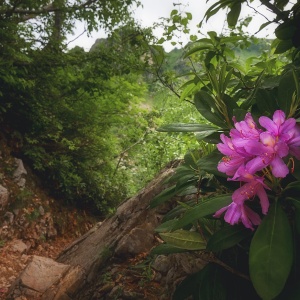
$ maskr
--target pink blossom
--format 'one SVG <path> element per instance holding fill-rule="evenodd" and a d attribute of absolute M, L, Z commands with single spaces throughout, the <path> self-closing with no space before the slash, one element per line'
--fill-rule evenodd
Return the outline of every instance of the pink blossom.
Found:
<path fill-rule="evenodd" d="M 224 217 L 225 221 L 233 225 L 242 222 L 246 228 L 253 229 L 253 225 L 259 225 L 261 220 L 258 214 L 249 208 L 245 203 L 247 201 L 253 201 L 257 195 L 259 199 L 262 213 L 267 214 L 269 207 L 269 201 L 266 189 L 270 189 L 264 182 L 265 178 L 261 175 L 272 172 L 273 177 L 280 178 L 286 177 L 289 172 L 289 170 L 284 159 L 289 155 L 293 155 L 300 160 L 300 125 L 296 125 L 296 120 L 292 118 L 286 119 L 283 111 L 278 110 L 274 112 L 272 120 L 265 116 L 259 117 L 259 123 L 265 130 L 258 129 L 250 113 L 247 113 L 244 120 L 240 122 L 235 122 L 235 128 L 230 130 L 230 137 L 221 134 L 221 142 L 217 146 L 218 150 L 225 155 L 218 165 L 218 170 L 232 177 L 227 180 L 239 181 L 241 186 L 233 192 L 232 197 L 233 202 L 229 205 L 217 211 L 214 216 L 218 217 L 225 212 Z"/>
<path fill-rule="evenodd" d="M 287 145 L 289 146 L 289 150 L 291 155 L 296 157 L 299 161 L 300 159 L 300 125 L 298 124 L 296 124 L 294 128 L 293 128 L 288 132 L 289 136 L 289 138 L 287 141 Z"/>
<path fill-rule="evenodd" d="M 214 217 L 220 217 L 225 211 L 224 219 L 226 222 L 232 225 L 239 224 L 237 223 L 242 222 L 246 228 L 253 230 L 253 225 L 259 225 L 261 221 L 261 219 L 257 213 L 256 213 L 251 209 L 247 206 L 243 204 L 237 204 L 233 201 L 231 204 L 217 211 L 214 215 Z"/>
<path fill-rule="evenodd" d="M 286 142 L 280 140 L 268 132 L 264 132 L 260 134 L 260 142 L 253 142 L 248 145 L 248 151 L 252 153 L 258 157 L 255 160 L 256 165 L 248 168 L 255 172 L 259 171 L 266 167 L 271 166 L 272 173 L 275 177 L 280 178 L 284 178 L 289 172 L 288 168 L 282 158 L 286 157 L 289 152 L 289 148 Z"/>
<path fill-rule="evenodd" d="M 241 147 L 244 147 L 245 142 L 249 140 L 259 140 L 259 135 L 261 132 L 261 130 L 257 128 L 256 124 L 253 119 L 251 114 L 247 113 L 244 121 L 236 122 L 235 121 L 234 127 L 235 125 L 235 129 L 231 129 L 230 134 L 230 135 L 232 139 L 236 145 L 237 147 L 241 142 Z"/>
<path fill-rule="evenodd" d="M 242 165 L 237 172 L 235 177 L 232 180 L 244 182 L 244 183 L 241 187 L 234 191 L 232 198 L 233 202 L 241 205 L 244 201 L 248 200 L 252 200 L 257 195 L 260 200 L 260 202 L 262 209 L 262 213 L 265 214 L 268 212 L 269 205 L 269 201 L 265 189 L 270 189 L 264 182 L 264 178 L 252 174 L 247 171 Z"/>
<path fill-rule="evenodd" d="M 287 120 L 285 120 L 285 114 L 282 110 L 278 110 L 274 112 L 273 116 L 273 120 L 265 116 L 260 117 L 259 120 L 260 125 L 265 128 L 265 129 L 276 137 L 285 140 L 289 138 L 288 131 L 290 131 L 296 125 L 296 121 L 294 118 L 290 118 Z"/>
<path fill-rule="evenodd" d="M 220 138 L 223 143 L 221 143 L 217 144 L 217 147 L 220 152 L 226 156 L 222 158 L 222 159 L 218 165 L 218 169 L 219 171 L 224 173 L 229 176 L 233 176 L 240 165 L 244 163 L 245 161 L 245 157 L 241 156 L 236 150 L 233 144 L 232 145 L 232 140 L 223 134 L 221 134 Z"/>

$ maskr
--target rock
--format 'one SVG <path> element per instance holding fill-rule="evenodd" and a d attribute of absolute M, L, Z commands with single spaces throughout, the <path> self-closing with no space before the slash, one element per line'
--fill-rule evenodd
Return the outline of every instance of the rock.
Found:
<path fill-rule="evenodd" d="M 12 225 L 14 221 L 14 214 L 8 211 L 7 211 L 4 216 L 4 220 L 10 225 Z"/>
<path fill-rule="evenodd" d="M 25 168 L 24 167 L 23 162 L 21 159 L 15 158 L 15 162 L 16 168 L 13 174 L 14 180 L 21 189 L 24 189 L 25 187 L 26 182 L 25 175 L 27 175 L 27 172 Z"/>
<path fill-rule="evenodd" d="M 12 242 L 12 246 L 11 246 L 13 251 L 15 252 L 19 252 L 21 254 L 25 253 L 28 249 L 27 245 L 21 240 L 15 240 Z"/>
<path fill-rule="evenodd" d="M 0 186 L 0 210 L 2 210 L 7 206 L 8 202 L 9 193 L 7 189 L 1 185 Z"/>
<path fill-rule="evenodd" d="M 170 269 L 172 265 L 172 263 L 170 259 L 167 256 L 163 255 L 158 255 L 152 265 L 152 268 L 158 272 L 162 274 L 167 274 L 167 273 Z"/>
<path fill-rule="evenodd" d="M 129 255 L 133 255 L 148 251 L 149 249 L 153 247 L 154 239 L 154 235 L 146 230 L 142 228 L 137 227 L 135 228 L 134 228 L 120 240 L 115 250 L 115 254 L 118 256 L 125 255 L 125 256 Z"/>
<path fill-rule="evenodd" d="M 38 209 L 40 215 L 43 216 L 44 216 L 45 212 L 44 208 L 40 205 Z"/>
<path fill-rule="evenodd" d="M 51 259 L 37 256 L 33 256 L 32 260 L 23 271 L 13 285 L 10 290 L 8 299 L 14 299 L 15 295 L 19 294 L 20 295 L 35 297 L 39 299 L 44 292 L 63 277 L 63 275 L 69 268 L 69 266 L 64 264 L 58 263 Z"/>

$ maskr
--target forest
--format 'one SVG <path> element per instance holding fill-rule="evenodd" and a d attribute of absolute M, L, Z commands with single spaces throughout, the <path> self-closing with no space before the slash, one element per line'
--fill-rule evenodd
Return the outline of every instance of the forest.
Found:
<path fill-rule="evenodd" d="M 179 165 L 172 176 L 166 180 L 168 187 L 152 199 L 150 205 L 152 209 L 165 205 L 172 198 L 179 197 L 156 230 L 163 243 L 154 252 L 166 254 L 180 252 L 211 253 L 213 258 L 204 268 L 181 282 L 173 295 L 173 299 L 278 299 L 296 299 L 300 298 L 299 280 L 300 214 L 300 162 L 300 81 L 300 2 L 284 0 L 259 0 L 259 8 L 250 0 L 208 0 L 209 7 L 199 25 L 199 36 L 190 34 L 190 23 L 193 17 L 192 12 L 184 12 L 174 6 L 169 17 L 163 20 L 164 34 L 160 37 L 154 36 L 152 28 L 143 28 L 133 19 L 132 11 L 141 4 L 135 0 L 73 0 L 5 0 L 0 3 L 0 137 L 7 142 L 13 157 L 21 159 L 39 179 L 41 185 L 55 200 L 103 219 L 114 215 L 121 202 L 133 196 L 159 174 L 166 165 L 176 161 Z M 252 7 L 256 14 L 263 5 L 274 17 L 261 24 L 259 31 L 271 24 L 276 24 L 275 39 L 261 38 L 246 33 L 252 17 L 240 18 L 245 6 Z M 109 37 L 96 40 L 89 52 L 78 46 L 69 48 L 67 36 L 75 30 L 76 21 L 84 22 L 89 33 L 103 27 Z M 222 12 L 226 12 L 227 29 L 220 33 L 212 31 L 202 34 L 200 26 Z M 172 40 L 179 32 L 191 36 L 186 46 Z M 173 41 L 173 50 L 166 52 L 163 45 L 167 41 Z M 242 288 L 233 288 L 238 283 Z"/>

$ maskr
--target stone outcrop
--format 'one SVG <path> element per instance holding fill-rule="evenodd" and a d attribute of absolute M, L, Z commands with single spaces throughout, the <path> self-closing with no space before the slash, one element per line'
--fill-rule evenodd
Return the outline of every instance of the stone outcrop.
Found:
<path fill-rule="evenodd" d="M 14 180 L 21 189 L 25 189 L 26 179 L 27 172 L 25 168 L 22 160 L 17 158 L 15 158 L 15 164 L 16 168 L 13 174 Z"/>
<path fill-rule="evenodd" d="M 8 203 L 9 195 L 9 193 L 7 189 L 1 185 L 0 186 L 0 210 L 4 210 L 6 207 Z"/>

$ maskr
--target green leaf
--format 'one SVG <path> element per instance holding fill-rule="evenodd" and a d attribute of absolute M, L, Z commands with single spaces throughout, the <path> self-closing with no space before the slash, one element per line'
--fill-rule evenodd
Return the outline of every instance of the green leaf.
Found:
<path fill-rule="evenodd" d="M 295 181 L 290 183 L 285 187 L 285 188 L 282 193 L 282 197 L 284 198 L 288 196 L 294 197 L 292 196 L 299 195 L 300 197 L 300 181 Z"/>
<path fill-rule="evenodd" d="M 152 45 L 150 48 L 152 56 L 154 57 L 154 61 L 155 61 L 157 65 L 161 65 L 164 62 L 165 58 L 165 54 L 163 46 L 159 45 Z M 161 41 L 163 39 L 162 37 Z"/>
<path fill-rule="evenodd" d="M 223 177 L 227 177 L 227 175 L 218 171 L 217 168 L 219 162 L 222 158 L 224 155 L 217 150 L 212 151 L 209 155 L 205 156 L 198 160 L 197 164 L 200 168 L 200 169 L 205 171 L 211 174 L 217 175 Z"/>
<path fill-rule="evenodd" d="M 291 228 L 287 217 L 285 213 L 278 202 L 272 204 L 267 215 L 258 228 L 252 240 L 250 247 L 249 260 L 250 276 L 255 289 L 262 299 L 274 299 L 283 289 L 292 267 L 293 259 L 293 241 Z"/>
<path fill-rule="evenodd" d="M 191 177 L 195 176 L 195 171 L 191 168 L 185 165 L 180 165 L 182 166 L 177 167 L 175 171 L 175 174 L 168 178 L 164 183 L 169 183 L 176 182 L 181 178 L 184 176 L 189 175 Z"/>
<path fill-rule="evenodd" d="M 227 21 L 229 26 L 234 27 L 236 24 L 238 20 L 241 10 L 241 4 L 240 2 L 236 2 L 232 7 L 231 9 L 227 15 Z"/>
<path fill-rule="evenodd" d="M 184 100 L 186 97 L 192 94 L 193 94 L 193 93 L 197 86 L 195 85 L 194 81 L 191 81 L 191 83 L 185 86 L 185 87 L 180 96 L 180 100 Z"/>
<path fill-rule="evenodd" d="M 262 115 L 267 115 L 271 116 L 278 108 L 279 110 L 277 103 L 276 99 L 277 99 L 271 89 L 271 91 L 270 91 L 266 89 L 258 89 L 258 90 L 255 97 L 256 104 Z"/>
<path fill-rule="evenodd" d="M 176 288 L 176 289 L 172 297 L 172 300 L 180 300 L 187 299 L 194 294 L 198 293 L 199 285 L 203 276 L 202 273 L 203 269 L 201 271 L 186 277 Z M 198 300 L 198 298 L 195 294 L 196 297 L 191 298 L 194 300 Z"/>
<path fill-rule="evenodd" d="M 185 154 L 184 159 L 184 164 L 192 169 L 196 169 L 198 168 L 197 163 L 201 156 L 201 153 L 198 148 L 197 150 L 192 150 Z"/>
<path fill-rule="evenodd" d="M 167 188 L 164 190 L 158 195 L 154 197 L 150 203 L 150 208 L 153 208 L 163 203 L 172 197 L 176 194 L 176 186 L 172 186 L 172 187 Z"/>
<path fill-rule="evenodd" d="M 177 15 L 178 14 L 178 10 L 174 9 L 175 10 L 172 10 L 170 15 L 173 16 L 173 15 Z"/>
<path fill-rule="evenodd" d="M 255 87 L 252 92 L 245 101 L 241 104 L 240 108 L 246 110 L 247 110 L 251 107 L 250 106 L 254 104 L 254 101 L 253 101 L 257 91 L 261 84 L 262 79 L 265 71 L 263 70 L 259 75 L 255 83 Z"/>
<path fill-rule="evenodd" d="M 179 123 L 173 123 L 171 124 L 164 125 L 157 129 L 160 132 L 197 132 L 216 131 L 219 129 L 210 125 L 201 124 L 197 124 Z"/>
<path fill-rule="evenodd" d="M 179 230 L 169 233 L 160 233 L 161 238 L 167 243 L 171 245 L 181 249 L 192 250 L 204 250 L 206 247 L 206 243 L 198 232 L 194 232 L 185 230 Z"/>
<path fill-rule="evenodd" d="M 233 116 L 235 117 L 236 121 L 240 122 L 241 121 L 245 119 L 245 115 L 247 114 L 247 111 L 242 109 L 234 109 L 233 112 Z"/>
<path fill-rule="evenodd" d="M 180 216 L 187 210 L 186 208 L 180 205 L 179 205 L 177 206 L 176 206 L 163 217 L 163 222 L 165 222 L 169 220 L 171 220 Z M 191 207 L 195 206 L 195 199 L 192 199 L 185 202 L 185 203 Z"/>
<path fill-rule="evenodd" d="M 252 234 L 250 230 L 245 228 L 244 226 L 237 226 L 225 225 L 225 226 L 214 234 L 209 240 L 207 246 L 207 250 L 215 252 L 218 252 L 222 250 L 227 249 L 234 246 L 238 243 Z"/>
<path fill-rule="evenodd" d="M 275 2 L 277 7 L 282 10 L 283 10 L 285 6 L 289 3 L 289 0 L 276 0 Z"/>
<path fill-rule="evenodd" d="M 298 159 L 294 160 L 294 170 L 293 175 L 296 179 L 300 181 L 300 160 L 296 160 Z"/>
<path fill-rule="evenodd" d="M 292 71 L 293 70 L 290 70 L 282 76 L 280 82 L 279 81 L 278 94 L 278 100 L 277 100 L 279 108 L 284 111 L 287 115 L 289 114 L 293 97 L 293 96 L 296 91 L 296 87 L 294 79 L 294 75 Z"/>
<path fill-rule="evenodd" d="M 201 271 L 189 276 L 179 284 L 175 291 L 172 299 L 177 300 L 190 299 L 189 296 L 192 296 L 192 300 L 222 300 L 229 299 L 227 295 L 226 286 L 225 282 L 228 275 L 228 273 L 218 266 L 214 264 L 207 264 Z"/>
<path fill-rule="evenodd" d="M 222 128 L 225 126 L 226 128 L 226 123 L 223 116 L 219 113 L 217 108 L 215 104 L 215 101 L 212 96 L 211 96 L 206 92 L 202 90 L 201 90 L 195 94 L 194 101 L 195 105 L 197 109 L 201 114 L 202 116 L 212 123 Z"/>
<path fill-rule="evenodd" d="M 226 195 L 222 195 L 215 197 L 207 199 L 199 204 L 186 211 L 182 218 L 178 220 L 175 224 L 172 230 L 176 230 L 182 228 L 187 225 L 193 223 L 194 221 L 206 216 L 210 215 L 214 213 L 221 208 L 226 206 L 230 204 L 232 201 L 231 194 L 224 194 Z"/>
<path fill-rule="evenodd" d="M 183 191 L 179 193 L 178 194 L 179 197 L 189 195 L 196 194 L 198 190 L 195 186 L 190 186 L 188 187 Z"/>
<path fill-rule="evenodd" d="M 300 234 L 300 203 L 299 199 L 291 198 L 286 198 L 291 201 L 293 206 L 295 210 L 295 218 L 294 216 L 296 228 L 298 234 Z"/>
<path fill-rule="evenodd" d="M 195 53 L 199 52 L 203 50 L 209 50 L 213 49 L 213 46 L 210 44 L 204 44 L 194 47 L 188 51 L 187 51 L 183 57 L 184 58 L 185 58 Z"/>
<path fill-rule="evenodd" d="M 273 23 L 272 21 L 267 21 L 269 22 L 266 22 L 261 25 L 260 26 L 258 32 L 259 32 L 266 27 Z"/>
<path fill-rule="evenodd" d="M 207 131 L 197 132 L 195 135 L 195 136 L 197 140 L 197 141 L 201 141 L 208 137 L 217 132 L 216 130 L 212 131 L 214 130 L 209 130 L 211 131 Z M 217 135 L 220 136 L 220 133 Z M 218 141 L 219 143 L 219 140 Z"/>
<path fill-rule="evenodd" d="M 156 196 L 154 197 L 150 203 L 150 208 L 153 208 L 161 204 L 162 204 L 168 200 L 172 197 L 179 193 L 183 191 L 191 185 L 194 185 L 195 183 L 194 179 L 189 176 L 185 176 L 184 178 L 180 178 L 180 179 L 176 185 L 177 186 L 173 186 L 166 189 Z"/>
<path fill-rule="evenodd" d="M 279 25 L 275 30 L 275 34 L 278 39 L 283 40 L 291 40 L 293 37 L 297 29 L 297 27 L 293 24 L 291 20 L 288 21 Z"/>
<path fill-rule="evenodd" d="M 285 52 L 291 49 L 292 47 L 293 49 L 293 45 L 292 40 L 283 40 L 279 42 L 274 52 L 274 54 L 280 54 Z"/>
<path fill-rule="evenodd" d="M 162 233 L 166 232 L 170 232 L 176 221 L 177 220 L 169 220 L 165 222 L 159 225 L 159 226 L 155 228 L 155 232 Z"/>
<path fill-rule="evenodd" d="M 182 253 L 187 251 L 185 249 L 181 249 L 168 244 L 161 244 L 155 247 L 155 248 L 151 250 L 150 255 L 164 255 L 176 253 Z"/>
<path fill-rule="evenodd" d="M 202 140 L 204 141 L 211 144 L 215 144 L 220 143 L 220 134 L 225 132 L 221 132 L 220 131 L 213 133 L 206 137 L 205 137 L 200 140 L 204 139 Z M 197 134 L 195 134 L 195 135 L 197 139 Z M 201 138 L 201 136 L 199 137 Z"/>

